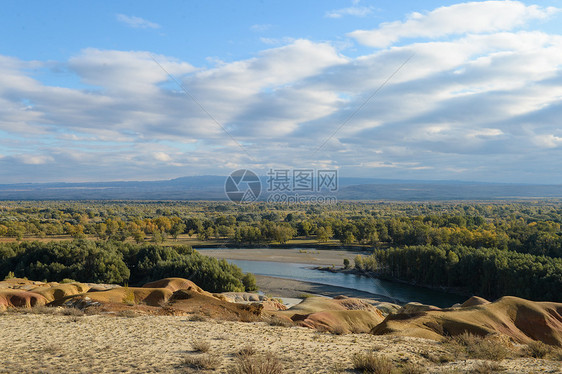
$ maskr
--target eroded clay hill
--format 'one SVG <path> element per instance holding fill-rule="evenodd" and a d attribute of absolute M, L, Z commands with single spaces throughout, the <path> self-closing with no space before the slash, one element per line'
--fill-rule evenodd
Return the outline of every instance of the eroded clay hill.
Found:
<path fill-rule="evenodd" d="M 416 337 L 428 338 L 438 340 L 447 336 L 455 336 L 467 332 L 482 336 L 495 333 L 507 336 L 520 343 L 527 343 L 533 340 L 538 340 L 551 345 L 562 346 L 562 303 L 544 302 L 535 302 L 515 297 L 506 296 L 492 303 L 480 298 L 471 298 L 459 307 L 454 308 L 442 309 L 420 305 L 406 305 L 396 313 L 388 315 L 384 321 L 373 328 L 371 332 L 377 335 L 389 334 Z"/>
<path fill-rule="evenodd" d="M 370 332 L 376 335 L 393 335 L 426 338 L 437 340 L 466 333 L 483 336 L 497 334 L 511 338 L 516 342 L 525 343 L 536 340 L 552 345 L 562 346 L 562 303 L 536 302 L 514 297 L 504 297 L 492 303 L 476 296 L 459 305 L 445 309 L 414 303 L 401 306 L 341 296 L 336 298 L 310 297 L 288 309 L 280 301 L 256 294 L 244 293 L 213 294 L 205 291 L 189 280 L 180 278 L 167 278 L 136 287 L 74 283 L 39 282 L 22 279 L 11 279 L 0 282 L 0 310 L 11 308 L 54 307 L 75 308 L 95 313 L 111 314 L 126 311 L 149 315 L 188 315 L 232 321 L 275 321 L 288 326 L 296 325 L 340 334 Z"/>

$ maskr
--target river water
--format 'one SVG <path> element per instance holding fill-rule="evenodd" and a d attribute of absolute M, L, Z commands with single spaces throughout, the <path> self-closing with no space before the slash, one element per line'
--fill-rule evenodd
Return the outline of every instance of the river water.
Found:
<path fill-rule="evenodd" d="M 382 295 L 393 299 L 400 303 L 415 302 L 443 307 L 449 307 L 456 303 L 465 301 L 467 297 L 411 285 L 352 274 L 327 272 L 313 269 L 317 265 L 294 263 L 287 263 L 263 261 L 226 259 L 231 263 L 237 265 L 245 272 L 249 272 L 260 275 L 292 279 L 302 281 L 342 287 L 371 293 L 375 295 Z M 205 249 L 198 250 L 204 255 Z"/>

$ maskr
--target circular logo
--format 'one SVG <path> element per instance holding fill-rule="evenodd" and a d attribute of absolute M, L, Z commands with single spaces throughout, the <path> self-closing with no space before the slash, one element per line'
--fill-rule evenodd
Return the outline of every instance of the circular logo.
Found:
<path fill-rule="evenodd" d="M 252 202 L 257 200 L 261 192 L 261 182 L 258 176 L 250 170 L 246 169 L 242 169 L 232 172 L 227 178 L 225 184 L 225 192 L 230 201 L 237 203 L 246 202 Z"/>

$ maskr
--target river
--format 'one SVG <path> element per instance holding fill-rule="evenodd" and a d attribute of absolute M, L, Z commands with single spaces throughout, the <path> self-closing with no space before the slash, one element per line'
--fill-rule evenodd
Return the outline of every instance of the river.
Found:
<path fill-rule="evenodd" d="M 402 283 L 389 281 L 352 274 L 323 271 L 312 269 L 318 264 L 290 263 L 254 260 L 228 259 L 226 260 L 238 266 L 245 272 L 250 272 L 255 274 L 297 280 L 347 288 L 385 296 L 394 299 L 399 303 L 416 302 L 433 305 L 440 307 L 448 307 L 456 303 L 465 301 L 466 297 L 450 293 L 425 288 Z M 198 249 L 203 254 L 211 249 Z"/>

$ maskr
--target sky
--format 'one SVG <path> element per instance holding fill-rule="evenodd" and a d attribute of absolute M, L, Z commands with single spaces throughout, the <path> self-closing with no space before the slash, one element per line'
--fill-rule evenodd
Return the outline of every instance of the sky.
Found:
<path fill-rule="evenodd" d="M 453 1 L 284 0 L 240 1 L 223 0 L 155 1 L 3 1 L 0 15 L 0 183 L 77 182 L 125 180 L 161 180 L 194 175 L 226 175 L 242 167 L 264 175 L 269 169 L 337 169 L 340 176 L 403 179 L 562 184 L 562 0 L 457 2 Z"/>

